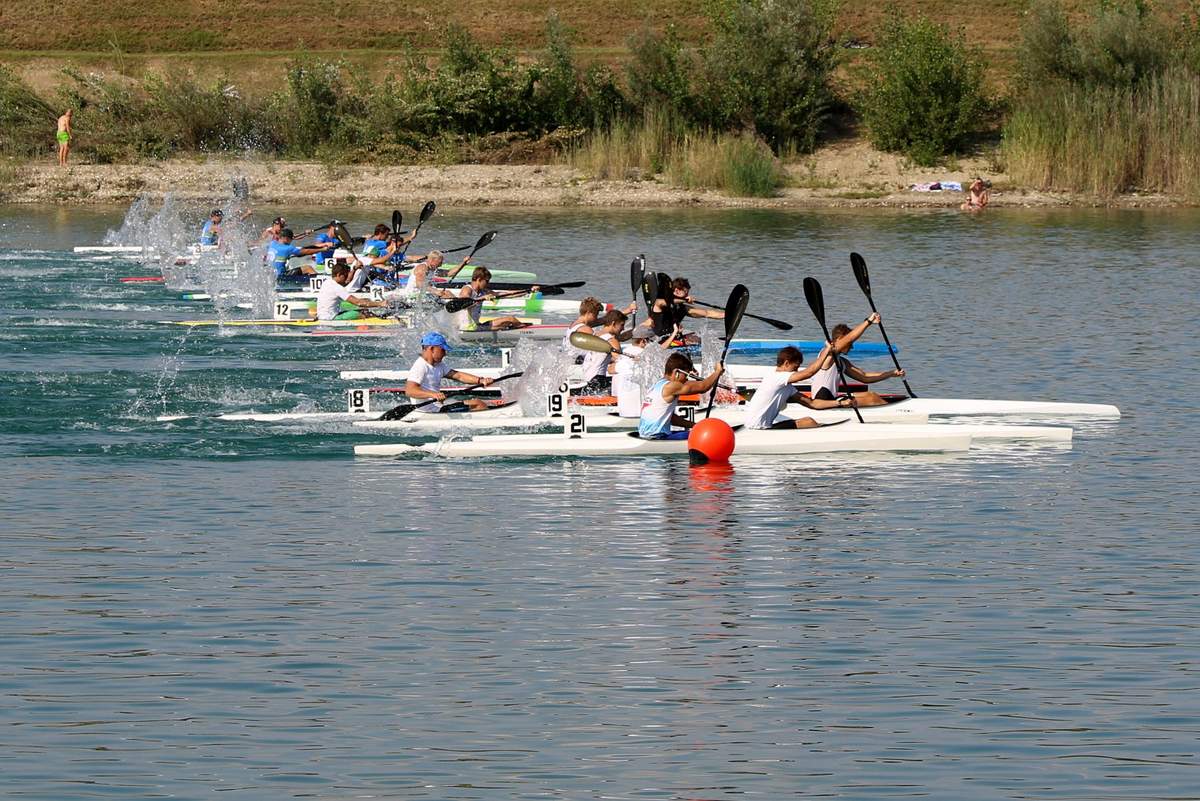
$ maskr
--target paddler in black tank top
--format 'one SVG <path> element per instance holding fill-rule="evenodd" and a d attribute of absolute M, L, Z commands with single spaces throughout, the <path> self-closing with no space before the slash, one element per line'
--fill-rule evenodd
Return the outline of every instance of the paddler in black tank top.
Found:
<path fill-rule="evenodd" d="M 671 281 L 666 274 L 659 274 L 659 295 L 649 312 L 650 321 L 656 336 L 660 338 L 671 335 L 674 330 L 681 327 L 686 317 L 723 319 L 725 315 L 724 310 L 711 310 L 698 308 L 691 305 L 690 282 L 685 277 L 677 277 Z M 695 334 L 684 334 L 683 344 L 697 344 L 700 338 Z"/>

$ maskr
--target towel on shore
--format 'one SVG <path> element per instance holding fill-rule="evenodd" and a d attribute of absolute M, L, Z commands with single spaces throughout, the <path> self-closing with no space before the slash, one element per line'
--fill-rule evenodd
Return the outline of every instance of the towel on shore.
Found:
<path fill-rule="evenodd" d="M 962 192 L 962 187 L 961 182 L 951 181 L 941 181 L 939 182 L 920 183 L 911 185 L 911 191 L 923 192 L 944 191 L 951 191 Z"/>

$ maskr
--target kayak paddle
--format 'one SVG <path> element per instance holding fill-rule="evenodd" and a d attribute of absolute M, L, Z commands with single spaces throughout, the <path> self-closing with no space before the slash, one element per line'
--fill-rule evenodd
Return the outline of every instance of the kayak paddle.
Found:
<path fill-rule="evenodd" d="M 459 265 L 447 274 L 447 279 L 453 279 L 471 259 L 477 251 L 485 247 L 493 241 L 498 232 L 499 231 L 493 230 L 483 233 L 467 256 L 461 261 Z"/>
<path fill-rule="evenodd" d="M 395 208 L 392 213 L 391 224 L 392 222 L 392 233 L 393 237 L 399 237 L 403 217 L 401 211 Z"/>
<path fill-rule="evenodd" d="M 579 331 L 576 331 L 570 334 L 569 340 L 570 344 L 578 349 L 601 353 L 608 353 L 613 352 L 614 348 L 610 341 L 602 339 L 601 337 Z"/>
<path fill-rule="evenodd" d="M 399 420 L 404 418 L 416 409 L 438 402 L 437 398 L 414 404 L 401 404 L 384 413 L 378 420 Z M 451 393 L 456 396 L 470 394 L 476 391 L 488 388 L 480 385 L 468 389 Z M 499 377 L 491 382 L 492 384 L 523 375 L 523 371 L 509 374 Z"/>
<path fill-rule="evenodd" d="M 643 254 L 631 261 L 630 272 L 630 278 L 634 311 L 630 323 L 632 327 L 636 327 L 636 305 L 639 291 L 641 291 L 645 274 L 645 256 Z"/>
<path fill-rule="evenodd" d="M 845 387 L 846 383 L 840 355 L 836 352 L 826 323 L 826 319 L 822 288 L 817 280 L 811 276 L 805 278 L 803 282 L 804 293 L 808 304 L 819 324 L 827 341 L 830 345 L 830 352 L 837 370 L 841 386 Z M 851 404 L 860 423 L 864 422 L 853 394 L 850 392 Z"/>
<path fill-rule="evenodd" d="M 643 298 L 647 307 L 647 313 L 648 321 L 652 321 L 653 306 L 658 296 L 657 276 L 652 272 L 645 272 L 642 282 L 641 287 Z"/>
<path fill-rule="evenodd" d="M 868 301 L 873 312 L 878 313 L 872 297 L 869 276 L 865 260 L 858 252 L 852 252 L 850 256 L 852 268 L 857 282 Z M 897 370 L 902 370 L 883 325 L 880 319 L 879 328 Z M 911 398 L 917 397 L 909 385 L 905 377 L 902 381 Z"/>
<path fill-rule="evenodd" d="M 430 199 L 425 205 L 420 213 L 418 222 L 412 233 L 412 237 L 414 240 L 422 225 L 435 213 L 436 205 L 434 201 Z"/>
<path fill-rule="evenodd" d="M 447 302 L 444 307 L 447 312 L 454 313 L 470 307 L 476 304 L 485 302 L 486 298 L 475 299 L 469 298 L 456 298 Z M 549 294 L 561 294 L 564 289 L 581 286 L 584 282 L 578 281 L 543 286 L 539 286 L 539 290 L 546 294 L 545 290 L 550 290 Z M 498 295 L 497 298 L 516 297 L 522 294 L 526 294 L 532 289 L 532 285 L 529 289 L 521 290 L 515 290 L 505 294 Z"/>
<path fill-rule="evenodd" d="M 725 342 L 719 363 L 723 365 L 728 354 L 733 338 L 745 312 L 750 296 L 749 290 L 743 284 L 738 284 L 732 290 L 726 305 L 724 321 L 725 331 Z M 706 419 L 710 417 L 717 393 L 718 386 L 714 385 L 711 392 L 710 399 L 705 415 Z"/>
<path fill-rule="evenodd" d="M 764 322 L 780 330 L 792 330 L 794 327 L 791 323 L 747 313 L 744 316 Z M 695 305 L 716 309 L 722 309 L 723 307 L 717 305 L 695 300 L 689 302 Z"/>
<path fill-rule="evenodd" d="M 565 294 L 565 290 L 583 287 L 587 281 L 574 281 L 552 285 L 541 285 L 540 290 L 543 295 L 560 295 Z M 489 282 L 489 289 L 499 292 L 511 291 L 516 293 L 527 292 L 532 288 L 533 284 L 523 284 L 512 282 Z M 470 282 L 457 280 L 438 284 L 439 288 L 448 289 L 459 288 Z"/>

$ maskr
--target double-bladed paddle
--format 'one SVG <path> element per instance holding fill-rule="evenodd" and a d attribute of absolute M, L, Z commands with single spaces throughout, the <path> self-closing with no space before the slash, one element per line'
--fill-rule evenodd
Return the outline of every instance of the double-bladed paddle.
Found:
<path fill-rule="evenodd" d="M 495 230 L 484 232 L 477 241 L 469 253 L 459 264 L 459 265 L 447 274 L 447 279 L 453 279 L 462 269 L 473 256 L 479 250 L 491 243 L 499 232 Z"/>
<path fill-rule="evenodd" d="M 401 210 L 394 209 L 392 213 L 391 224 L 393 237 L 399 237 L 401 227 L 403 218 Z"/>
<path fill-rule="evenodd" d="M 878 313 L 873 300 L 867 266 L 864 258 L 858 252 L 852 252 L 850 256 L 853 273 L 860 288 L 866 297 L 873 312 Z M 879 328 L 897 370 L 902 370 L 881 320 L 879 321 Z M 911 398 L 917 397 L 908 383 L 906 377 L 902 381 Z"/>
<path fill-rule="evenodd" d="M 445 303 L 445 310 L 450 313 L 457 312 L 470 307 L 476 304 L 485 302 L 486 298 L 473 299 L 469 298 L 455 298 Z M 538 287 L 545 294 L 561 294 L 564 289 L 581 287 L 586 282 L 580 281 L 575 281 Z M 516 297 L 529 292 L 532 289 L 531 285 L 530 289 L 513 291 L 497 295 L 497 298 Z"/>
<path fill-rule="evenodd" d="M 641 287 L 643 298 L 647 308 L 647 314 L 648 320 L 652 321 L 653 306 L 658 297 L 658 287 L 656 275 L 652 272 L 645 272 L 642 280 Z"/>
<path fill-rule="evenodd" d="M 610 341 L 597 336 L 579 331 L 571 332 L 569 339 L 570 344 L 578 349 L 601 353 L 610 353 L 615 349 Z"/>
<path fill-rule="evenodd" d="M 438 402 L 437 398 L 414 404 L 401 404 L 386 412 L 378 419 L 382 421 L 403 419 L 416 409 Z M 457 396 L 470 394 L 479 390 L 489 388 L 480 385 L 465 390 L 448 393 Z M 523 375 L 523 370 L 499 377 L 491 382 L 490 386 L 496 383 Z"/>
<path fill-rule="evenodd" d="M 631 261 L 630 272 L 630 278 L 634 310 L 631 321 L 631 327 L 636 327 L 636 305 L 639 292 L 643 287 L 643 283 L 645 275 L 645 256 L 643 254 Z"/>
<path fill-rule="evenodd" d="M 422 226 L 434 213 L 436 209 L 436 204 L 432 199 L 425 204 L 420 213 L 418 222 L 412 233 L 412 238 L 414 239 Z"/>
<path fill-rule="evenodd" d="M 780 330 L 792 330 L 795 326 L 786 322 L 749 313 L 745 313 L 744 316 L 764 322 Z M 695 305 L 716 309 L 721 309 L 725 307 L 692 299 L 689 303 Z"/>
<path fill-rule="evenodd" d="M 841 387 L 846 385 L 845 377 L 840 356 L 836 351 L 826 323 L 826 319 L 822 288 L 817 280 L 811 276 L 805 278 L 803 282 L 804 293 L 808 304 L 819 324 L 826 339 L 830 344 L 830 352 L 837 370 Z M 864 422 L 852 392 L 850 393 L 851 405 L 860 423 Z"/>
<path fill-rule="evenodd" d="M 748 304 L 750 295 L 749 291 L 744 285 L 738 284 L 732 289 L 725 308 L 724 326 L 725 330 L 725 342 L 719 363 L 724 364 L 733 339 L 743 317 Z M 706 419 L 710 417 L 717 393 L 718 386 L 714 385 L 711 392 L 710 399 L 705 415 Z"/>

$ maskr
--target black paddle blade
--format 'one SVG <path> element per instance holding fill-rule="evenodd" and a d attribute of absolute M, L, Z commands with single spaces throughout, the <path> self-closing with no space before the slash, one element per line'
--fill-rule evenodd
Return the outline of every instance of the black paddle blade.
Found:
<path fill-rule="evenodd" d="M 810 309 L 823 329 L 825 328 L 825 311 L 822 288 L 818 281 L 814 278 L 810 276 L 804 278 L 803 284 L 804 294 Z"/>
<path fill-rule="evenodd" d="M 750 297 L 748 288 L 738 283 L 732 290 L 726 305 L 724 322 L 726 343 L 731 341 L 738 328 L 747 308 Z"/>
<path fill-rule="evenodd" d="M 447 312 L 454 313 L 470 307 L 478 301 L 471 298 L 456 298 L 447 301 L 444 307 Z"/>
<path fill-rule="evenodd" d="M 390 420 L 397 420 L 402 419 L 412 412 L 416 408 L 416 404 L 401 404 L 384 413 L 379 419 L 383 421 Z"/>
<path fill-rule="evenodd" d="M 490 244 L 495 238 L 498 232 L 495 230 L 490 230 L 492 231 L 485 232 L 478 240 L 474 247 L 471 251 L 467 258 L 469 258 L 474 255 L 477 251 Z"/>
<path fill-rule="evenodd" d="M 342 246 L 350 250 L 353 246 L 353 240 L 345 225 L 338 223 L 335 228 L 335 235 Z"/>
<path fill-rule="evenodd" d="M 656 275 L 659 297 L 669 299 L 673 296 L 672 287 L 672 279 L 668 274 L 660 272 Z"/>
<path fill-rule="evenodd" d="M 401 210 L 395 209 L 392 213 L 391 224 L 393 236 L 398 236 L 401 228 L 403 216 Z"/>
<path fill-rule="evenodd" d="M 652 272 L 645 272 L 641 287 L 644 300 L 646 304 L 648 311 L 652 311 L 655 300 L 658 298 L 658 289 L 657 276 Z"/>
<path fill-rule="evenodd" d="M 639 291 L 641 290 L 645 273 L 644 266 L 645 257 L 642 255 L 632 260 L 630 268 L 630 274 L 631 288 L 635 301 Z"/>
<path fill-rule="evenodd" d="M 419 216 L 419 223 L 423 223 L 429 219 L 435 212 L 436 208 L 436 204 L 433 200 L 429 200 L 424 206 Z"/>
<path fill-rule="evenodd" d="M 854 275 L 857 282 L 864 295 L 871 297 L 871 290 L 867 266 L 864 258 L 856 252 L 852 252 L 850 255 L 851 264 Z"/>

